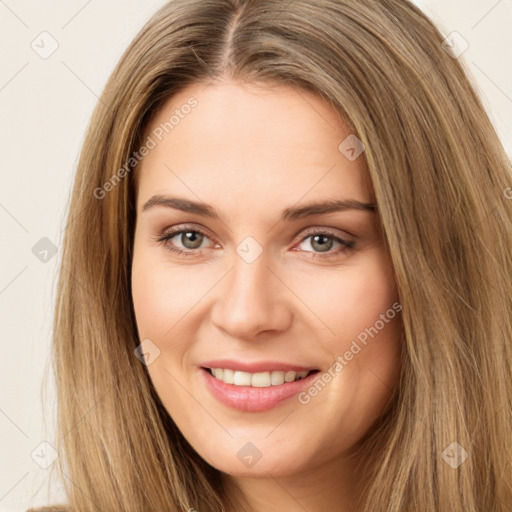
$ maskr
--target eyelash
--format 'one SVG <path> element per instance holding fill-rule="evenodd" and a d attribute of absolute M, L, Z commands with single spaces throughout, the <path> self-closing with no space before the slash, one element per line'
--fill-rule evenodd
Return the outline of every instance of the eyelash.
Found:
<path fill-rule="evenodd" d="M 208 238 L 209 238 L 206 233 L 195 227 L 184 225 L 177 228 L 173 228 L 162 233 L 157 236 L 156 242 L 163 244 L 170 252 L 186 257 L 197 257 L 201 255 L 202 251 L 201 249 L 195 250 L 186 250 L 165 244 L 166 242 L 177 235 L 189 232 L 198 233 Z M 310 237 L 319 235 L 328 237 L 341 244 L 343 246 L 338 251 L 325 253 L 312 252 L 312 258 L 320 257 L 322 259 L 326 259 L 334 257 L 342 253 L 346 253 L 355 248 L 355 243 L 341 238 L 326 230 L 317 230 L 311 229 L 303 236 L 299 242 L 299 246 L 301 244 Z"/>

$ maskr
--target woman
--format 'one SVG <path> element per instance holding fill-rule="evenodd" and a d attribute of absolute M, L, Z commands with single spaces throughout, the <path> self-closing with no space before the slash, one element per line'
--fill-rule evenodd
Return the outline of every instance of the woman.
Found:
<path fill-rule="evenodd" d="M 130 45 L 112 75 L 93 116 L 77 171 L 65 240 L 56 312 L 54 349 L 59 393 L 59 453 L 71 511 L 245 510 L 506 512 L 512 507 L 512 364 L 512 179 L 510 163 L 460 61 L 439 32 L 418 8 L 406 1 L 304 0 L 173 0 L 157 12 Z"/>

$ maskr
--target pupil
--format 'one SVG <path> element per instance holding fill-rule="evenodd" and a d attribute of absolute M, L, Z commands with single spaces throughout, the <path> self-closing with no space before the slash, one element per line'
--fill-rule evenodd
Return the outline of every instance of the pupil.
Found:
<path fill-rule="evenodd" d="M 193 249 L 198 247 L 201 245 L 202 237 L 199 233 L 192 231 L 188 232 L 184 232 L 182 236 L 186 236 L 185 237 L 184 241 L 182 240 L 184 246 L 190 249 Z"/>
<path fill-rule="evenodd" d="M 312 245 L 315 249 L 315 244 L 319 243 L 318 242 L 318 239 L 322 239 L 327 240 L 327 243 L 321 243 L 318 247 L 320 250 L 320 252 L 324 252 L 328 251 L 332 247 L 333 241 L 331 238 L 325 235 L 315 235 L 313 238 Z"/>

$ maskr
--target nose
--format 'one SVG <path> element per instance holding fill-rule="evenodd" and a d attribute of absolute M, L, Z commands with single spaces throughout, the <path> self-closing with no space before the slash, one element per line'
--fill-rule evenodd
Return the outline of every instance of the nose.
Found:
<path fill-rule="evenodd" d="M 211 322 L 234 339 L 253 340 L 260 334 L 264 332 L 276 334 L 287 329 L 290 325 L 293 317 L 291 306 L 288 301 L 292 294 L 274 270 L 269 267 L 264 251 L 255 261 L 249 263 L 236 254 L 231 270 L 217 289 L 217 295 L 211 311 Z"/>

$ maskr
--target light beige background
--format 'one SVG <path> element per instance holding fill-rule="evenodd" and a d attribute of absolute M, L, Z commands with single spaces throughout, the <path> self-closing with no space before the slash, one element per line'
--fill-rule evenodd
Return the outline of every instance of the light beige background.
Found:
<path fill-rule="evenodd" d="M 49 480 L 50 470 L 40 467 L 37 463 L 51 462 L 51 448 L 39 443 L 52 439 L 54 398 L 51 386 L 44 411 L 41 396 L 42 375 L 48 358 L 52 326 L 53 305 L 60 246 L 64 232 L 68 197 L 85 129 L 94 106 L 112 69 L 131 39 L 164 0 L 69 0 L 40 2 L 25 0 L 0 0 L 0 236 L 2 242 L 0 256 L 0 304 L 2 335 L 0 365 L 0 512 L 25 511 L 28 507 L 58 500 L 62 493 L 57 483 Z M 509 62 L 512 51 L 512 0 L 424 0 L 416 2 L 433 18 L 445 36 L 456 30 L 470 45 L 461 57 L 467 64 L 508 152 L 512 157 L 512 67 Z M 55 256 L 47 255 L 48 261 L 41 261 L 31 250 L 45 236 L 58 248 Z M 50 49 L 51 39 L 40 35 L 45 30 L 58 44 L 57 50 L 47 58 L 42 58 L 31 46 Z"/>

